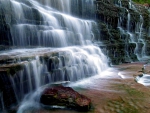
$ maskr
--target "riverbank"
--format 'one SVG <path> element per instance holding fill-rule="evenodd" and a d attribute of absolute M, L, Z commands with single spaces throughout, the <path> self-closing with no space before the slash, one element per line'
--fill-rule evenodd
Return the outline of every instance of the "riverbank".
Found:
<path fill-rule="evenodd" d="M 110 73 L 106 73 L 102 78 L 96 79 L 94 80 L 91 88 L 81 91 L 81 93 L 82 93 L 87 96 L 92 100 L 94 108 L 93 112 L 96 113 L 149 113 L 150 111 L 150 101 L 149 103 L 150 90 L 149 88 L 137 83 L 134 78 L 136 75 L 140 74 L 140 72 L 143 66 L 143 63 L 133 63 L 129 64 L 124 64 L 116 66 L 113 66 L 113 68 L 107 71 Z"/>
<path fill-rule="evenodd" d="M 90 111 L 86 112 L 87 113 L 149 113 L 150 111 L 150 97 L 149 99 L 150 93 L 150 89 L 136 82 L 134 77 L 139 74 L 143 66 L 143 63 L 131 63 L 129 64 L 125 64 L 114 66 L 109 69 L 102 74 L 101 76 L 97 76 L 93 77 L 90 78 L 74 84 L 70 84 L 69 86 L 73 87 L 75 90 L 91 99 L 92 101 L 92 107 Z M 65 109 L 61 109 L 45 110 L 46 109 L 34 110 L 32 109 L 30 113 L 80 113 L 77 111 Z M 28 112 L 29 113 L 30 109 Z"/>

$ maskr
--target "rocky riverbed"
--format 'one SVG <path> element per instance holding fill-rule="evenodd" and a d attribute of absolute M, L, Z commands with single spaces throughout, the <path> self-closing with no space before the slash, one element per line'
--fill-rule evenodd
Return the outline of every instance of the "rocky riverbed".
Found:
<path fill-rule="evenodd" d="M 101 76 L 96 76 L 68 85 L 71 87 L 75 90 L 91 99 L 92 104 L 92 108 L 87 112 L 85 113 L 149 113 L 150 111 L 150 100 L 149 95 L 150 97 L 150 91 L 149 87 L 145 87 L 144 85 L 140 84 L 135 81 L 135 76 L 141 74 L 142 68 L 144 64 L 145 63 L 130 63 L 128 64 L 123 64 L 115 66 L 113 66 L 102 74 Z M 37 109 L 27 110 L 28 113 L 79 113 L 79 111 L 68 109 L 61 108 L 53 109 L 52 109 L 43 108 L 36 110 Z"/>

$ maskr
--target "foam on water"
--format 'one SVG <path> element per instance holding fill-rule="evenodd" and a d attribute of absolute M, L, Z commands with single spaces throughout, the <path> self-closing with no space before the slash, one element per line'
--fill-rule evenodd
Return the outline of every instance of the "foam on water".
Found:
<path fill-rule="evenodd" d="M 139 83 L 144 85 L 145 86 L 150 86 L 150 75 L 148 74 L 143 74 L 143 76 L 141 78 L 140 76 L 136 77 L 136 81 Z"/>

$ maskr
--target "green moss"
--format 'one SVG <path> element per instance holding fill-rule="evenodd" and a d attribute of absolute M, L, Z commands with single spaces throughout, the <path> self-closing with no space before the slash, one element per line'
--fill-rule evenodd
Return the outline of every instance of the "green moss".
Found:
<path fill-rule="evenodd" d="M 21 57 L 20 60 L 23 61 L 28 61 L 36 59 L 35 58 L 35 56 L 23 56 L 25 57 Z M 16 59 L 17 59 L 17 58 L 16 57 Z"/>
<path fill-rule="evenodd" d="M 130 97 L 134 97 L 135 99 L 135 97 L 142 98 L 146 95 L 142 92 L 134 88 L 131 88 L 131 86 L 122 84 L 121 85 L 119 84 L 120 85 L 115 85 L 115 87 L 119 90 L 123 90 L 127 92 L 130 96 Z"/>
<path fill-rule="evenodd" d="M 14 64 L 12 65 L 4 66 L 0 67 L 0 70 L 2 70 L 6 72 L 8 76 L 9 75 L 13 75 L 12 76 L 19 71 L 23 69 L 24 65 L 23 67 L 24 64 Z"/>
<path fill-rule="evenodd" d="M 117 113 L 140 113 L 139 109 L 138 111 L 139 108 L 138 108 L 130 103 L 130 102 L 122 100 L 123 99 L 119 99 L 117 100 L 109 100 L 107 106 L 108 104 L 108 109 L 109 107 L 110 111 Z"/>
<path fill-rule="evenodd" d="M 9 73 L 12 75 L 14 75 L 14 74 L 24 68 L 23 67 L 22 65 L 17 65 L 15 66 L 14 66 L 9 69 Z"/>
<path fill-rule="evenodd" d="M 150 3 L 150 0 L 133 0 L 134 2 L 142 4 L 146 3 Z"/>

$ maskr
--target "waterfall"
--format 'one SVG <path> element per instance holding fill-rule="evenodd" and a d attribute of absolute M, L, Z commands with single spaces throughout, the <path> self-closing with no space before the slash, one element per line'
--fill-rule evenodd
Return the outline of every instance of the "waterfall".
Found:
<path fill-rule="evenodd" d="M 5 17 L 6 18 L 11 31 L 12 39 L 13 46 L 19 46 L 23 47 L 28 46 L 45 46 L 56 47 L 60 47 L 84 44 L 86 40 L 90 40 L 90 36 L 92 33 L 92 28 L 95 24 L 95 21 L 83 20 L 79 18 L 71 16 L 72 12 L 73 12 L 73 15 L 77 15 L 83 17 L 83 18 L 88 16 L 90 19 L 90 11 L 92 12 L 94 8 L 93 2 L 90 0 L 80 0 L 82 1 L 75 0 L 69 1 L 71 0 L 47 0 L 43 2 L 42 0 L 9 0 L 5 1 L 1 1 L 2 3 L 3 8 L 6 14 L 6 16 L 10 15 L 10 19 L 9 23 L 7 17 Z M 75 11 L 74 10 L 71 6 L 77 7 L 82 11 Z M 80 42 L 79 43 L 75 42 L 76 38 L 79 38 Z M 91 10 L 87 11 L 90 4 L 92 11 Z M 9 6 L 9 10 L 5 8 Z M 80 14 L 78 12 L 85 11 Z M 84 35 L 84 41 L 82 38 Z M 75 6 L 74 5 L 76 2 Z"/>
<path fill-rule="evenodd" d="M 116 0 L 118 1 L 115 0 L 114 3 L 116 6 L 122 7 L 122 0 Z"/>
<path fill-rule="evenodd" d="M 90 36 L 92 31 L 92 24 L 94 24 L 94 22 L 86 20 L 82 20 L 78 18 L 75 18 L 69 15 L 67 15 L 57 11 L 52 11 L 55 9 L 51 9 L 47 10 L 48 9 L 44 7 L 46 6 L 39 6 L 39 3 L 35 1 L 30 1 L 30 4 L 32 4 L 34 8 L 27 6 L 23 3 L 16 2 L 12 1 L 11 3 L 14 10 L 13 12 L 16 18 L 26 21 L 27 21 L 27 22 L 18 22 L 15 25 L 11 26 L 11 31 L 13 38 L 13 42 L 14 46 L 32 46 L 37 45 L 42 46 L 61 47 L 73 45 L 77 45 L 80 44 L 84 45 L 86 40 L 90 40 Z M 38 18 L 33 16 L 37 13 L 38 13 L 39 18 L 38 22 L 39 21 L 38 25 L 35 25 L 32 21 L 37 19 L 35 18 Z M 75 42 L 75 38 L 79 38 L 80 43 Z M 59 2 L 59 4 L 65 4 L 67 2 L 65 0 L 65 3 L 63 2 Z M 28 15 L 25 15 L 25 11 L 29 13 Z M 28 23 L 29 20 L 32 23 Z M 83 41 L 83 35 L 85 39 Z M 18 9 L 20 11 L 18 14 Z M 64 5 L 64 7 L 68 7 L 66 6 Z M 23 14 L 21 15 L 17 15 L 19 14 Z M 37 39 L 38 37 L 38 41 Z"/>
<path fill-rule="evenodd" d="M 131 0 L 129 0 L 129 9 L 133 8 L 132 7 L 132 3 Z"/>
<path fill-rule="evenodd" d="M 84 78 L 99 74 L 104 70 L 107 68 L 107 62 L 103 62 L 108 60 L 106 58 L 102 53 L 101 51 L 98 47 L 91 45 L 87 46 L 79 47 L 73 47 L 59 48 L 59 51 L 60 50 L 56 56 L 51 56 L 47 58 L 49 59 L 45 61 L 42 57 L 36 56 L 35 59 L 24 63 L 24 69 L 20 71 L 13 76 L 11 78 L 12 85 L 17 99 L 19 103 L 25 95 L 30 92 L 32 92 L 42 86 L 46 84 L 52 84 L 58 82 L 63 82 L 67 81 L 72 82 L 83 79 Z M 53 49 L 53 51 L 57 51 L 58 49 Z"/>
<path fill-rule="evenodd" d="M 3 10 L 5 14 L 6 23 L 9 25 L 12 38 L 12 47 L 23 48 L 23 49 L 16 49 L 8 51 L 1 52 L 0 56 L 1 55 L 12 56 L 16 59 L 14 63 L 22 63 L 24 68 L 20 70 L 13 75 L 10 75 L 11 88 L 13 87 L 15 97 L 18 103 L 20 103 L 26 95 L 30 94 L 37 90 L 44 85 L 49 84 L 65 82 L 73 82 L 88 77 L 96 75 L 100 75 L 101 72 L 107 68 L 107 58 L 102 52 L 99 47 L 93 45 L 92 41 L 95 37 L 94 30 L 97 29 L 97 23 L 91 19 L 92 12 L 94 12 L 94 8 L 93 0 L 30 0 L 7 0 L 5 1 L 0 1 L 2 5 Z M 29 59 L 22 60 L 23 56 Z M 1 99 L 2 95 L 1 93 L 0 100 Z M 30 49 L 25 49 L 26 48 L 32 48 Z M 29 57 L 32 56 L 32 58 Z"/>
<path fill-rule="evenodd" d="M 132 63 L 132 59 L 130 55 L 130 54 L 134 52 L 134 53 L 139 61 L 145 58 L 146 56 L 145 51 L 146 45 L 143 38 L 143 25 L 144 21 L 143 17 L 138 11 L 134 5 L 131 0 L 129 0 L 129 6 L 128 8 L 118 5 L 117 6 L 123 9 L 124 10 L 118 20 L 118 27 L 122 38 L 123 37 L 125 36 L 125 52 L 126 56 L 130 63 L 131 61 Z M 135 48 L 134 51 L 129 51 L 130 47 L 129 49 L 129 44 L 135 44 Z M 131 15 L 132 13 L 136 13 L 138 15 L 137 18 L 136 22 L 134 22 L 133 17 Z M 117 3 L 119 4 L 121 2 Z M 126 25 L 124 24 L 125 22 L 126 24 Z M 132 10 L 134 11 L 131 11 Z"/>
<path fill-rule="evenodd" d="M 128 11 L 127 19 L 128 17 L 127 22 L 127 29 L 130 33 L 130 13 Z"/>

